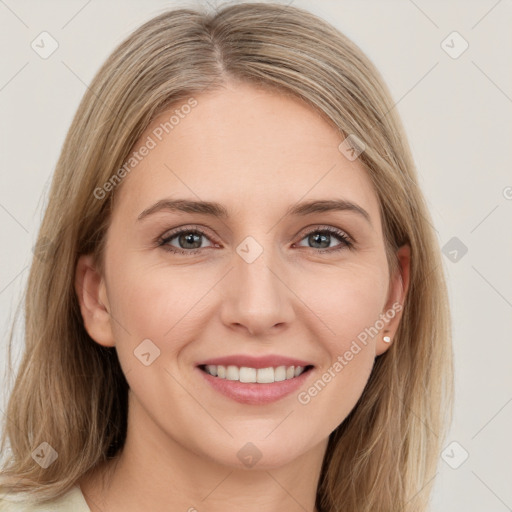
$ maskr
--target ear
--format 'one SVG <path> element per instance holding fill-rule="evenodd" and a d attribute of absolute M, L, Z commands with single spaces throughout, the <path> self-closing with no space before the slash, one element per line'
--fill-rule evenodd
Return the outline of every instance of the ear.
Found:
<path fill-rule="evenodd" d="M 385 352 L 393 342 L 396 333 L 402 316 L 405 299 L 409 287 L 410 277 L 410 247 L 407 243 L 398 249 L 397 256 L 399 264 L 397 269 L 391 277 L 387 302 L 381 316 L 383 320 L 384 326 L 378 335 L 376 346 L 376 356 L 380 355 Z M 384 337 L 389 337 L 389 342 L 384 341 Z"/>
<path fill-rule="evenodd" d="M 110 319 L 110 308 L 106 291 L 105 281 L 95 268 L 93 255 L 83 255 L 79 257 L 77 264 L 75 279 L 75 290 L 77 295 L 84 324 L 87 331 L 91 338 L 99 344 L 107 347 L 111 347 L 115 345 Z"/>

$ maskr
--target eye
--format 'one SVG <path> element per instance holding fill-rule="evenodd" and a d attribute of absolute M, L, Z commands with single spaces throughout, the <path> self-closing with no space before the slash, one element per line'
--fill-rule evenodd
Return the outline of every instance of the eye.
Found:
<path fill-rule="evenodd" d="M 189 255 L 195 254 L 201 250 L 204 246 L 201 241 L 201 237 L 208 238 L 204 231 L 197 228 L 183 228 L 168 234 L 163 238 L 160 239 L 158 245 L 170 252 Z M 176 242 L 180 245 L 178 247 L 174 246 L 170 242 L 177 238 Z"/>
<path fill-rule="evenodd" d="M 314 245 L 320 245 L 327 246 L 328 249 L 322 248 L 316 252 L 324 253 L 325 252 L 333 252 L 341 250 L 345 248 L 353 248 L 353 243 L 346 233 L 336 228 L 328 226 L 322 226 L 322 227 L 308 232 L 302 240 L 307 238 L 308 242 Z M 338 239 L 341 243 L 334 247 L 335 248 L 330 247 L 330 242 L 333 241 L 333 238 Z M 314 249 L 315 247 L 309 247 Z"/>

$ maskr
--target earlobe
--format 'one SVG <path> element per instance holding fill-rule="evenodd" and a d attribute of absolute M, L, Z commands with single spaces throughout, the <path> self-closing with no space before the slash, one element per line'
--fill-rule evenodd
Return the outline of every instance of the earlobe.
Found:
<path fill-rule="evenodd" d="M 110 319 L 108 299 L 104 279 L 96 269 L 94 263 L 93 255 L 83 255 L 79 257 L 77 264 L 75 279 L 75 290 L 79 303 L 84 325 L 91 338 L 101 345 L 111 347 L 115 345 Z"/>
<path fill-rule="evenodd" d="M 385 352 L 392 344 L 402 316 L 403 307 L 409 286 L 410 266 L 410 246 L 406 244 L 398 249 L 397 256 L 399 265 L 394 274 L 391 278 L 388 299 L 384 313 L 388 321 L 377 339 L 376 350 L 376 356 Z"/>

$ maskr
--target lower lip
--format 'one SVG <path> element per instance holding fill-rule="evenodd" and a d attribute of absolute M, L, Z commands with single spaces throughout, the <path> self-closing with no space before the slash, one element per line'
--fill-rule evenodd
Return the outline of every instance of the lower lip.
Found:
<path fill-rule="evenodd" d="M 311 368 L 297 377 L 287 380 L 264 384 L 256 383 L 242 383 L 238 381 L 229 380 L 213 376 L 202 370 L 198 367 L 195 367 L 215 390 L 232 399 L 240 403 L 252 405 L 261 405 L 271 403 L 281 399 L 297 390 L 309 376 L 314 368 Z"/>

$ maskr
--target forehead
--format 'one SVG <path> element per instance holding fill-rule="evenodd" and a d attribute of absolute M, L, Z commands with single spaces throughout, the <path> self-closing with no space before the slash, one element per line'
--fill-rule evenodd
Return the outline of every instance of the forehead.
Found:
<path fill-rule="evenodd" d="M 246 215 L 277 215 L 294 203 L 306 200 L 343 198 L 357 203 L 369 213 L 376 223 L 379 219 L 378 201 L 368 175 L 359 160 L 351 161 L 337 148 L 344 138 L 315 111 L 300 100 L 246 84 L 230 83 L 221 89 L 193 96 L 194 103 L 183 100 L 155 119 L 134 146 L 133 151 L 139 150 L 145 145 L 150 148 L 125 178 L 119 200 L 120 208 L 129 209 L 136 216 L 153 202 L 165 198 L 181 198 L 220 202 L 238 219 Z"/>

